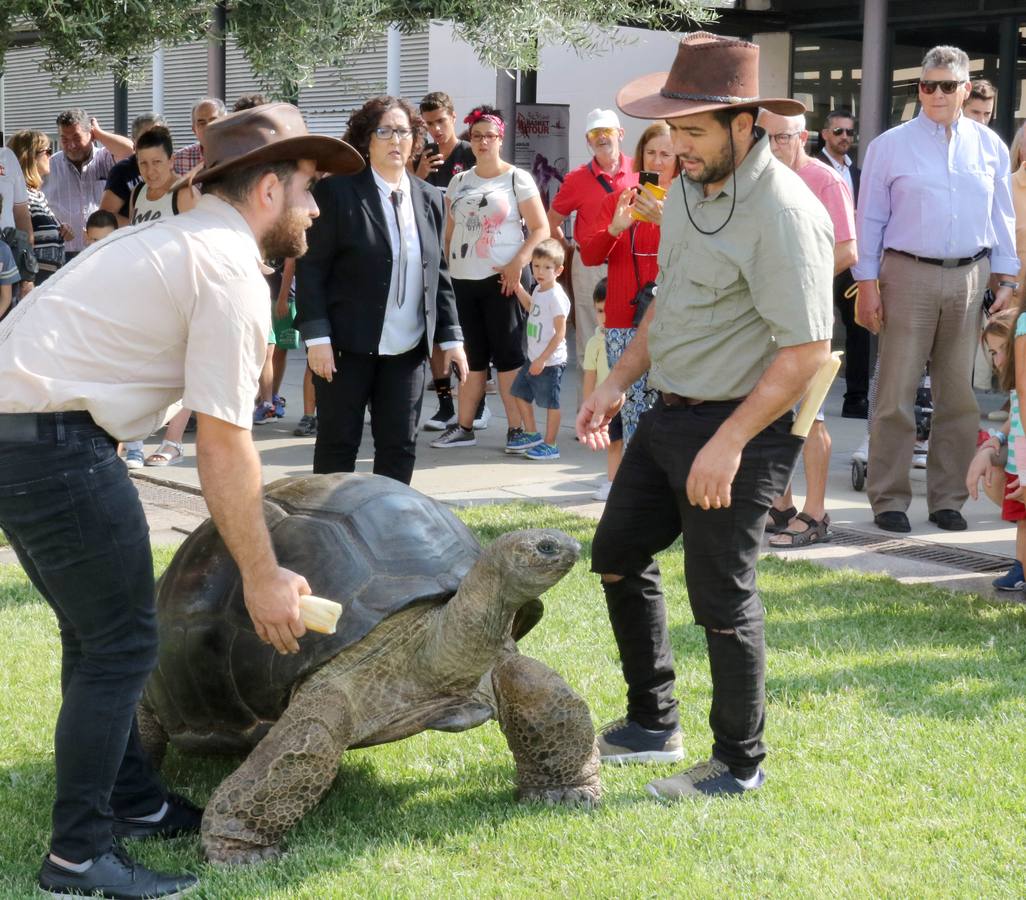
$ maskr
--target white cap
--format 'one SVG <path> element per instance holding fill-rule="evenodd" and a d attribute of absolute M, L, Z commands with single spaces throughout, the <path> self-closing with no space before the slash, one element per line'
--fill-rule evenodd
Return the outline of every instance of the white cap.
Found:
<path fill-rule="evenodd" d="M 618 130 L 622 127 L 615 111 L 608 109 L 595 108 L 588 113 L 586 121 L 586 132 L 590 131 L 596 128 L 612 128 Z"/>

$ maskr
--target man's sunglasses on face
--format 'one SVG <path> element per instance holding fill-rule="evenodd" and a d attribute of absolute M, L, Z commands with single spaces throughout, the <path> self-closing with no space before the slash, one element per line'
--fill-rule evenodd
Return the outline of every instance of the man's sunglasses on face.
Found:
<path fill-rule="evenodd" d="M 830 129 L 832 135 L 838 137 L 843 134 L 851 138 L 855 137 L 855 129 L 853 128 L 833 127 L 835 128 Z"/>
<path fill-rule="evenodd" d="M 954 80 L 945 80 L 941 81 L 927 80 L 920 80 L 919 84 L 919 88 L 924 94 L 933 95 L 939 86 L 944 94 L 952 94 L 961 86 L 962 82 Z"/>

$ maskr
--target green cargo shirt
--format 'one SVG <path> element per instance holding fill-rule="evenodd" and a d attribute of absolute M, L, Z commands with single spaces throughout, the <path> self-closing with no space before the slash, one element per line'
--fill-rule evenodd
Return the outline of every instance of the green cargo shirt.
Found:
<path fill-rule="evenodd" d="M 716 195 L 705 197 L 702 186 L 683 178 L 671 186 L 664 206 L 660 239 L 658 288 L 655 313 L 649 329 L 650 387 L 690 398 L 711 401 L 743 398 L 751 392 L 779 348 L 831 339 L 833 322 L 832 295 L 834 256 L 833 225 L 825 208 L 797 174 L 773 158 L 765 132 L 758 130 L 759 138 L 736 171 L 736 206 L 728 224 L 715 235 L 703 235 L 690 223 L 684 205 L 684 190 L 694 222 L 705 232 L 718 228 L 729 216 L 733 186 L 731 177 Z"/>

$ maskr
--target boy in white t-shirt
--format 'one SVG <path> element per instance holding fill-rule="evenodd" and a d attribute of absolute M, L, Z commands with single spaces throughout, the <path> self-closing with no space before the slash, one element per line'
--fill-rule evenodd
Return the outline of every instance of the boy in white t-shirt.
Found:
<path fill-rule="evenodd" d="M 524 433 L 515 437 L 506 448 L 507 453 L 521 454 L 530 460 L 552 460 L 560 457 L 557 441 L 560 422 L 559 396 L 562 375 L 567 362 L 566 333 L 566 320 L 570 310 L 570 299 L 556 281 L 563 270 L 564 252 L 559 242 L 550 238 L 541 242 L 533 251 L 531 266 L 537 284 L 531 295 L 519 284 L 516 290 L 518 299 L 528 313 L 526 328 L 528 360 L 518 373 L 510 389 L 524 420 Z M 547 410 L 545 438 L 537 431 L 533 407 L 534 403 Z"/>

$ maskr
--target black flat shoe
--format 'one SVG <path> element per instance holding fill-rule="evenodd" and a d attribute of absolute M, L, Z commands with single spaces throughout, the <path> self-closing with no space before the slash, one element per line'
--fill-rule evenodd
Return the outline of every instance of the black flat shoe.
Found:
<path fill-rule="evenodd" d="M 911 531 L 911 527 L 907 516 L 904 512 L 898 511 L 887 511 L 874 515 L 874 524 L 880 529 L 891 532 L 903 533 L 907 533 Z"/>
<path fill-rule="evenodd" d="M 55 896 L 73 895 L 108 898 L 112 900 L 142 900 L 146 898 L 173 898 L 181 896 L 197 884 L 198 879 L 191 874 L 173 875 L 153 871 L 138 863 L 133 862 L 120 848 L 115 848 L 94 859 L 91 866 L 81 874 L 54 864 L 48 856 L 44 859 L 38 878 L 38 885 L 43 892 Z"/>
<path fill-rule="evenodd" d="M 868 400 L 863 399 L 861 400 L 844 401 L 841 414 L 842 418 L 857 419 L 868 419 Z"/>
<path fill-rule="evenodd" d="M 140 821 L 114 816 L 113 833 L 117 839 L 140 839 L 153 837 L 170 838 L 199 833 L 203 811 L 189 801 L 177 794 L 172 793 L 167 796 L 167 810 L 162 818 L 155 822 Z"/>
<path fill-rule="evenodd" d="M 967 530 L 967 522 L 963 516 L 958 511 L 949 509 L 943 509 L 929 514 L 929 521 L 944 530 L 955 531 Z"/>

